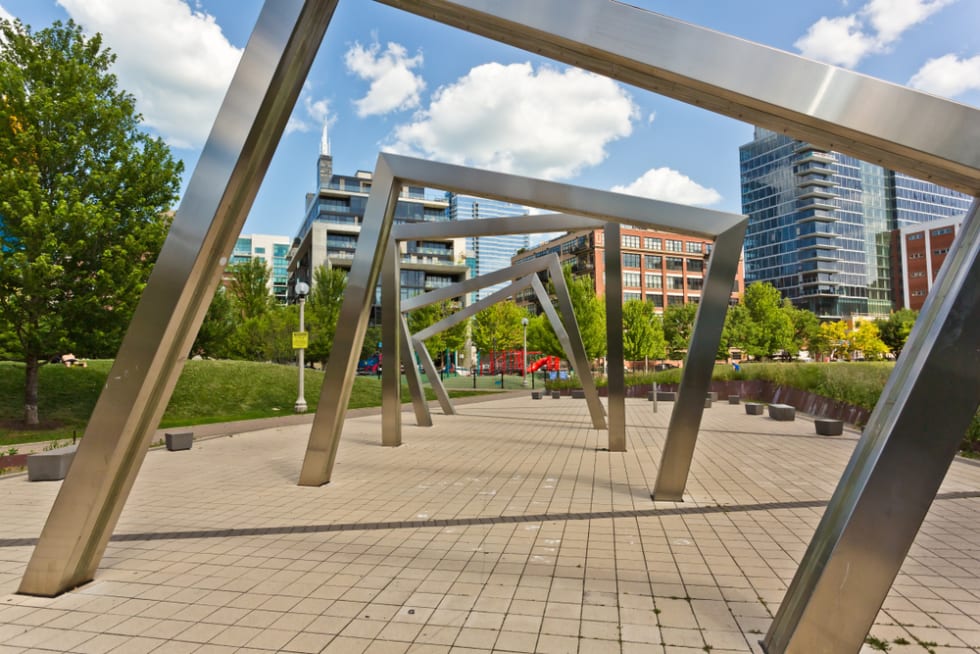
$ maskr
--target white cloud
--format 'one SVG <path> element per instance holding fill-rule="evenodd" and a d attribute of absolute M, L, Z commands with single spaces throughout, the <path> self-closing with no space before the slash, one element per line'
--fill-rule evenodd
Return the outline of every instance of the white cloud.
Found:
<path fill-rule="evenodd" d="M 630 184 L 623 186 L 614 186 L 611 191 L 682 204 L 705 206 L 715 204 L 723 198 L 715 189 L 703 187 L 687 176 L 675 170 L 665 167 L 648 170 L 640 177 Z"/>
<path fill-rule="evenodd" d="M 310 86 L 308 82 L 304 87 L 301 97 L 287 123 L 284 134 L 288 135 L 294 132 L 307 133 L 320 130 L 323 125 L 332 125 L 337 118 L 331 115 L 329 107 L 329 100 L 325 99 L 313 100 L 310 96 Z"/>
<path fill-rule="evenodd" d="M 862 58 L 876 47 L 875 40 L 861 30 L 860 23 L 856 15 L 833 18 L 822 17 L 810 27 L 806 34 L 794 43 L 804 56 L 832 64 L 850 68 L 855 66 Z"/>
<path fill-rule="evenodd" d="M 951 4 L 952 0 L 870 0 L 862 12 L 868 19 L 872 28 L 876 30 L 879 42 L 886 45 L 898 39 L 905 30 L 927 19 L 931 15 L 945 6 Z"/>
<path fill-rule="evenodd" d="M 832 64 L 853 68 L 868 54 L 883 52 L 907 30 L 956 0 L 870 0 L 863 8 L 850 15 L 831 18 L 822 17 L 808 29 L 807 33 L 794 43 L 803 55 Z"/>
<path fill-rule="evenodd" d="M 956 55 L 948 54 L 941 57 L 928 60 L 908 82 L 911 87 L 934 94 L 951 98 L 971 90 L 980 90 L 980 55 L 965 59 L 959 59 Z"/>
<path fill-rule="evenodd" d="M 199 147 L 207 137 L 241 56 L 241 50 L 229 43 L 212 15 L 190 8 L 187 3 L 179 0 L 57 0 L 71 17 L 90 33 L 101 32 L 105 43 L 118 56 L 114 68 L 122 88 L 136 96 L 138 110 L 143 114 L 146 124 L 152 127 L 171 145 L 177 147 Z"/>
<path fill-rule="evenodd" d="M 397 127 L 387 149 L 500 171 L 553 179 L 573 177 L 585 167 L 597 165 L 607 157 L 606 144 L 631 134 L 633 120 L 639 117 L 639 111 L 626 91 L 612 80 L 576 69 L 558 70 L 545 66 L 535 71 L 530 63 L 507 65 L 488 63 L 476 67 L 454 83 L 437 90 L 428 108 L 418 113 L 411 122 Z"/>
<path fill-rule="evenodd" d="M 385 51 L 381 52 L 379 43 L 375 42 L 367 48 L 356 42 L 345 54 L 345 63 L 349 72 L 356 74 L 360 78 L 371 82 L 369 90 L 365 97 L 354 101 L 359 116 L 382 115 L 398 110 L 412 109 L 420 104 L 420 93 L 425 87 L 424 79 L 411 71 L 423 63 L 423 56 L 421 52 L 412 57 L 408 57 L 405 47 L 397 43 L 389 42 Z"/>

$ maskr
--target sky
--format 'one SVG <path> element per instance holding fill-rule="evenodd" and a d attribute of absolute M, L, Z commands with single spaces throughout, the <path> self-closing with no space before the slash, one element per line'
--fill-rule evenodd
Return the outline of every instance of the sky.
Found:
<path fill-rule="evenodd" d="M 304 216 L 305 195 L 316 190 L 316 164 L 323 127 L 327 125 L 335 174 L 372 169 L 381 150 L 740 213 L 738 147 L 751 140 L 754 127 L 367 0 L 340 0 L 313 67 L 242 232 L 295 236 Z M 817 3 L 776 0 L 631 0 L 632 5 L 978 107 L 980 99 L 980 0 L 823 0 Z M 71 17 L 89 33 L 98 32 L 117 57 L 115 72 L 122 88 L 134 95 L 148 132 L 163 138 L 185 163 L 187 184 L 263 2 L 255 0 L 0 0 L 0 17 L 20 19 L 36 30 Z"/>

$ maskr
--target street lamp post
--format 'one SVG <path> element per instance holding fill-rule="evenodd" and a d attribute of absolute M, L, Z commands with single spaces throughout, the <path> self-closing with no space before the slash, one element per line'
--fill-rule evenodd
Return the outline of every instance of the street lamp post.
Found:
<path fill-rule="evenodd" d="M 306 344 L 301 342 L 298 351 L 298 396 L 294 408 L 295 413 L 305 413 L 307 409 L 307 404 L 305 399 L 304 384 L 305 352 Z M 294 286 L 294 292 L 298 298 L 299 310 L 299 334 L 305 334 L 304 313 L 305 300 L 310 290 L 309 285 L 301 281 L 297 281 Z"/>
<path fill-rule="evenodd" d="M 522 386 L 527 387 L 527 334 L 528 318 L 524 317 L 521 321 L 523 329 L 523 360 L 522 373 L 523 375 Z"/>

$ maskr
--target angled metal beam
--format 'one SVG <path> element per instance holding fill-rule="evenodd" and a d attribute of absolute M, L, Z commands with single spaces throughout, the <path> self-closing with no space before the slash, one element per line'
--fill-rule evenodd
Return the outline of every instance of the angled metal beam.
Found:
<path fill-rule="evenodd" d="M 299 485 L 317 486 L 329 483 L 336 455 L 356 371 L 357 358 L 365 333 L 378 279 L 388 244 L 396 204 L 400 190 L 384 155 L 378 159 L 369 196 L 338 319 L 338 326 L 324 374 L 325 378 L 300 474 Z"/>
<path fill-rule="evenodd" d="M 159 423 L 227 261 L 271 159 L 335 7 L 336 0 L 286 0 L 264 6 L 224 100 L 166 240 L 81 441 L 72 466 L 60 490 L 22 580 L 20 593 L 54 596 L 92 579 L 143 461 L 150 440 Z"/>
<path fill-rule="evenodd" d="M 384 3 L 645 89 L 838 151 L 974 195 L 980 195 L 980 110 L 660 15 L 621 3 L 604 0 L 534 0 L 379 0 Z"/>
<path fill-rule="evenodd" d="M 607 400 L 609 416 L 608 451 L 626 452 L 625 376 L 624 369 L 622 265 L 621 248 L 621 226 L 616 223 L 606 223 L 604 227 L 605 298 L 606 314 L 607 358 Z"/>
<path fill-rule="evenodd" d="M 569 231 L 601 228 L 603 223 L 593 219 L 566 214 L 536 214 L 521 216 L 512 216 L 471 220 L 459 220 L 435 223 L 408 223 L 396 225 L 393 229 L 392 237 L 397 240 L 470 237 Z"/>
<path fill-rule="evenodd" d="M 762 645 L 769 654 L 816 652 L 858 652 L 908 552 L 953 459 L 980 401 L 980 201 L 975 201 L 944 264 L 821 521 Z"/>
<path fill-rule="evenodd" d="M 715 242 L 704 277 L 704 287 L 698 308 L 677 398 L 671 417 L 652 498 L 656 500 L 682 501 L 703 414 L 706 396 L 711 380 L 743 243 L 747 220 L 719 235 Z"/>
<path fill-rule="evenodd" d="M 404 368 L 410 395 L 412 399 L 417 425 L 427 427 L 433 425 L 430 411 L 425 397 L 420 375 L 415 361 L 413 357 L 413 350 L 407 320 L 405 314 L 399 314 L 401 362 Z"/>
<path fill-rule="evenodd" d="M 600 401 L 590 367 L 588 358 L 574 312 L 569 294 L 560 265 L 556 262 L 549 267 L 555 290 L 555 295 L 559 305 L 559 311 L 566 316 L 567 324 L 563 326 L 549 299 L 547 291 L 536 275 L 532 279 L 532 285 L 537 295 L 541 300 L 542 308 L 553 326 L 557 337 L 568 355 L 582 384 L 585 397 L 593 422 L 593 427 L 599 430 L 606 429 L 605 410 Z M 576 337 L 570 337 L 573 333 Z"/>
<path fill-rule="evenodd" d="M 434 391 L 442 409 L 445 415 L 456 415 L 455 408 L 450 399 L 444 385 L 442 384 L 432 359 L 427 349 L 421 339 L 413 335 L 411 341 L 430 382 L 430 386 Z"/>

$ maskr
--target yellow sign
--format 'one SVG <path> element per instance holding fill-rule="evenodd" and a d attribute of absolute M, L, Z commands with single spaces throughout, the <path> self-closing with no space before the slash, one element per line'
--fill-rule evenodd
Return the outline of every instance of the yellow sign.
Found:
<path fill-rule="evenodd" d="M 304 349 L 308 348 L 309 338 L 309 332 L 292 332 L 292 345 L 293 349 Z"/>

